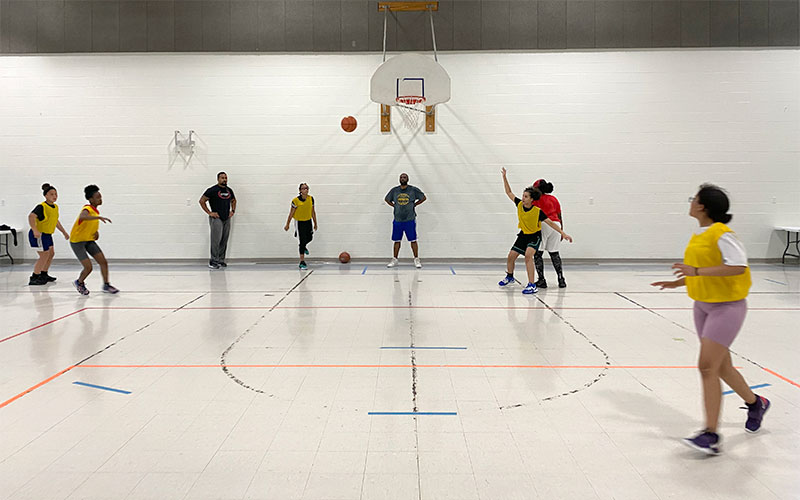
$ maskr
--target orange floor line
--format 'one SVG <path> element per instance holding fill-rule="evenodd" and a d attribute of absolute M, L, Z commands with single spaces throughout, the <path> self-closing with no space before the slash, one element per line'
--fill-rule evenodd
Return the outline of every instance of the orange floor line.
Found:
<path fill-rule="evenodd" d="M 415 368 L 505 368 L 528 369 L 660 369 L 696 369 L 696 365 L 502 365 L 480 364 L 419 364 L 415 365 L 407 364 L 228 364 L 224 367 L 233 368 Z M 221 368 L 221 364 L 90 364 L 78 365 L 77 368 Z"/>
<path fill-rule="evenodd" d="M 773 371 L 767 368 L 763 367 L 761 367 L 763 370 L 797 387 L 800 388 L 800 383 L 798 383 Z"/>
<path fill-rule="evenodd" d="M 31 387 L 11 398 L 0 404 L 0 409 L 6 406 L 25 395 L 42 386 L 59 377 L 77 366 L 73 365 L 57 373 L 37 384 Z"/>

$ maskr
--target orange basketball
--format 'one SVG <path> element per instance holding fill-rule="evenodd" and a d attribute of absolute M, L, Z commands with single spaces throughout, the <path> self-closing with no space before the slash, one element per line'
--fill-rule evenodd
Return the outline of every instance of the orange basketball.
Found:
<path fill-rule="evenodd" d="M 347 252 L 341 252 L 339 256 L 339 261 L 342 263 L 347 263 L 349 262 L 351 258 L 349 253 Z"/>
<path fill-rule="evenodd" d="M 357 127 L 357 123 L 356 119 L 352 116 L 345 116 L 341 122 L 341 126 L 344 131 L 349 133 L 354 131 Z"/>

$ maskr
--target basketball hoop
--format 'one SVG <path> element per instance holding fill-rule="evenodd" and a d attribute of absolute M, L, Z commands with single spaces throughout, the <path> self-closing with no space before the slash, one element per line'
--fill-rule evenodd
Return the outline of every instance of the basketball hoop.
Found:
<path fill-rule="evenodd" d="M 396 106 L 399 110 L 403 120 L 406 129 L 416 129 L 419 125 L 421 116 L 426 113 L 425 102 L 426 102 L 426 98 L 422 96 L 398 96 L 396 99 Z"/>

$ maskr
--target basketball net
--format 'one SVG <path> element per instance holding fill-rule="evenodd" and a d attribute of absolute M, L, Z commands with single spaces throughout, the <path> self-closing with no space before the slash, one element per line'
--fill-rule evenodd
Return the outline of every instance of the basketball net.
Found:
<path fill-rule="evenodd" d="M 403 120 L 404 125 L 406 129 L 417 129 L 421 121 L 421 116 L 426 113 L 425 103 L 426 99 L 422 96 L 400 96 L 396 98 L 396 107 L 399 111 Z"/>

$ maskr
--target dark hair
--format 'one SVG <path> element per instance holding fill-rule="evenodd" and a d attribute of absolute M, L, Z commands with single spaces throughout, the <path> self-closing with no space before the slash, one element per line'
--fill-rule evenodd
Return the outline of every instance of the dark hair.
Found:
<path fill-rule="evenodd" d="M 86 200 L 89 200 L 100 190 L 98 186 L 91 184 L 93 185 L 89 185 L 84 188 L 84 192 Z"/>
<path fill-rule="evenodd" d="M 44 196 L 45 195 L 46 196 L 50 190 L 56 190 L 56 188 L 48 183 L 44 183 L 41 187 Z"/>
<path fill-rule="evenodd" d="M 534 182 L 533 187 L 538 189 L 544 194 L 548 194 L 553 192 L 553 183 L 548 183 L 545 179 L 540 179 Z"/>
<path fill-rule="evenodd" d="M 301 183 L 298 188 L 299 192 L 301 190 L 303 186 L 309 187 L 308 186 L 308 184 L 304 182 L 305 183 Z"/>
<path fill-rule="evenodd" d="M 527 192 L 531 197 L 534 201 L 536 201 L 540 199 L 542 194 L 540 190 L 532 186 L 528 186 L 530 187 L 525 188 L 524 192 Z"/>
<path fill-rule="evenodd" d="M 221 175 L 227 175 L 226 172 L 222 171 L 219 171 L 217 175 L 217 179 L 219 179 Z"/>
<path fill-rule="evenodd" d="M 726 224 L 732 219 L 732 215 L 727 213 L 730 207 L 729 198 L 724 190 L 712 184 L 702 184 L 696 196 L 698 203 L 703 206 L 706 213 L 714 222 L 720 222 Z"/>

